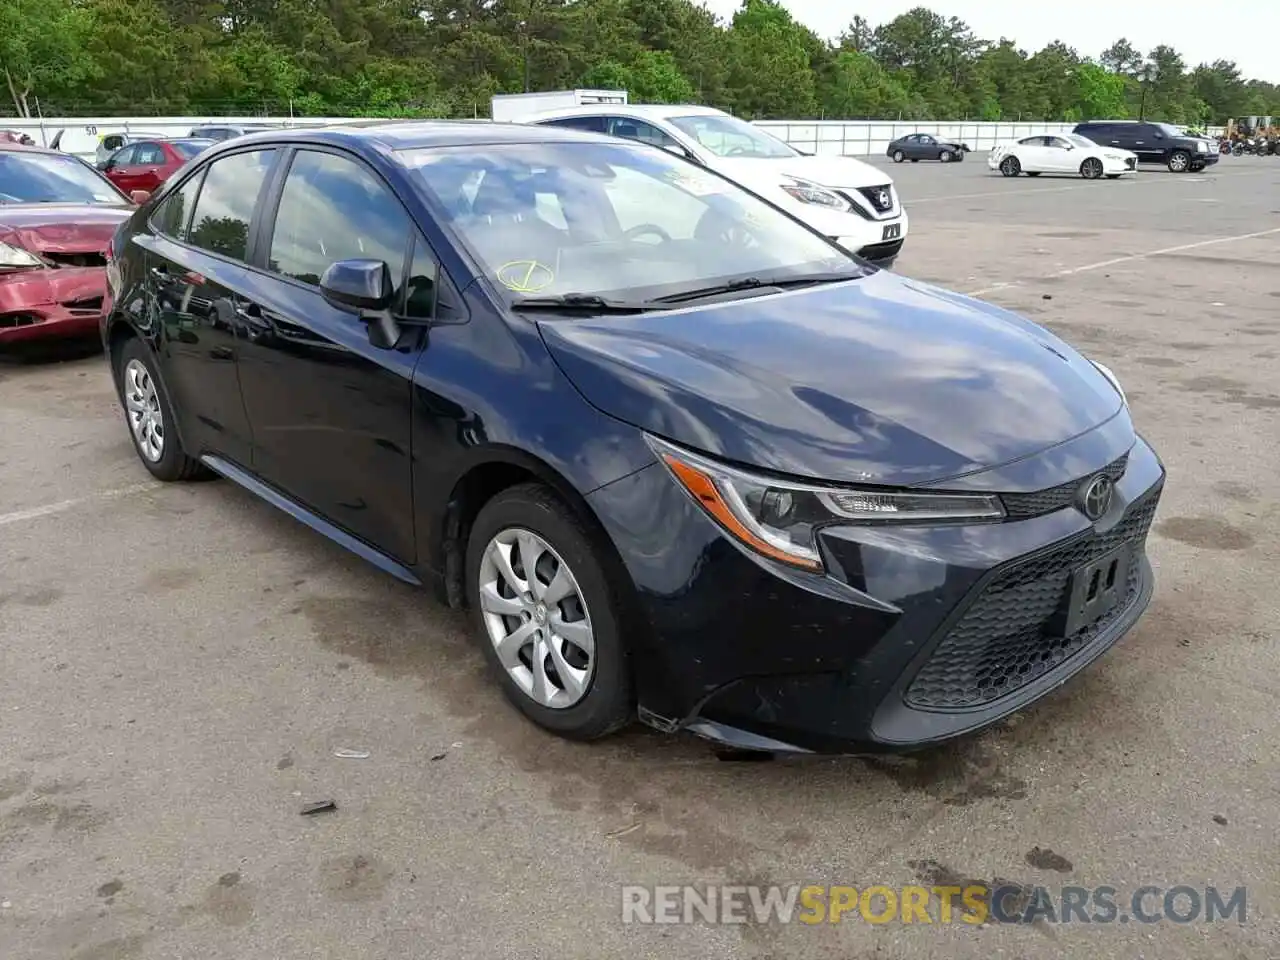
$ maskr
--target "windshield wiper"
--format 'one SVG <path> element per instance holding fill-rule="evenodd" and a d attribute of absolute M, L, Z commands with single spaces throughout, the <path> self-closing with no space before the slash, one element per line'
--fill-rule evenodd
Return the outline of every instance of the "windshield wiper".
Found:
<path fill-rule="evenodd" d="M 867 275 L 865 271 L 839 271 L 806 274 L 799 276 L 774 279 L 765 279 L 757 277 L 748 277 L 655 298 L 652 302 L 667 304 L 685 302 L 745 290 L 760 288 L 785 289 L 841 282 L 861 278 Z"/>
<path fill-rule="evenodd" d="M 568 312 L 582 312 L 592 314 L 635 314 L 660 308 L 648 303 L 616 301 L 595 295 L 572 293 L 562 295 L 520 299 L 512 303 L 513 309 L 525 311 Z"/>

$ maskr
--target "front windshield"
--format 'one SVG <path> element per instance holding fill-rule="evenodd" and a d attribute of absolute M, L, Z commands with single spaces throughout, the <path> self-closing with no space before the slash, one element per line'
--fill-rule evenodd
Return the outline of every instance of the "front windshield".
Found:
<path fill-rule="evenodd" d="M 773 281 L 841 271 L 856 275 L 866 268 L 795 221 L 731 183 L 658 149 L 627 142 L 554 142 L 497 144 L 404 151 L 401 156 L 446 210 L 451 225 L 491 279 L 514 300 L 575 293 L 631 302 L 676 294 L 746 277 Z"/>
<path fill-rule="evenodd" d="M 33 203 L 119 204 L 126 201 L 111 183 L 86 164 L 73 157 L 11 151 L 0 151 L 0 204 Z"/>
<path fill-rule="evenodd" d="M 728 115 L 711 114 L 668 118 L 669 122 L 696 140 L 701 146 L 717 156 L 727 158 L 790 158 L 798 155 L 794 149 L 751 124 Z"/>
<path fill-rule="evenodd" d="M 1067 134 L 1065 138 L 1078 147 L 1086 149 L 1091 149 L 1097 146 L 1095 142 L 1083 136 L 1072 134 Z"/>

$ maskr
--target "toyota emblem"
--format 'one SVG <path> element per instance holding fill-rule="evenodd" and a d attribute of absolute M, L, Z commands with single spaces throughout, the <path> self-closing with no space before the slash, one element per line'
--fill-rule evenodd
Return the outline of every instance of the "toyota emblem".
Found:
<path fill-rule="evenodd" d="M 1100 474 L 1093 477 L 1082 486 L 1079 505 L 1083 513 L 1092 521 L 1096 521 L 1106 513 L 1110 506 L 1114 488 L 1113 480 L 1106 475 Z"/>
<path fill-rule="evenodd" d="M 892 203 L 888 189 L 881 189 L 878 195 L 878 204 L 881 209 L 888 209 Z"/>

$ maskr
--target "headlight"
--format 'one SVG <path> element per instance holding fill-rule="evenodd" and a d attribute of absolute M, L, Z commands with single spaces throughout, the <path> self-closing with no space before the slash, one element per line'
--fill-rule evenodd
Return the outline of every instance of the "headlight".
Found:
<path fill-rule="evenodd" d="M 1196 147 L 1198 152 L 1204 153 L 1208 152 L 1208 144 L 1202 141 L 1197 141 Z"/>
<path fill-rule="evenodd" d="M 852 205 L 838 194 L 815 184 L 793 178 L 793 182 L 780 184 L 781 189 L 793 198 L 803 203 L 818 205 L 843 212 L 852 211 Z"/>
<path fill-rule="evenodd" d="M 1096 361 L 1090 360 L 1095 367 L 1110 383 L 1119 395 L 1123 404 L 1127 405 L 1127 398 L 1121 385 L 1118 379 L 1112 370 L 1108 367 Z"/>
<path fill-rule="evenodd" d="M 43 262 L 36 256 L 24 249 L 0 242 L 0 268 L 17 269 L 39 267 L 43 266 Z"/>
<path fill-rule="evenodd" d="M 1005 516 L 999 497 L 979 494 L 903 492 L 811 485 L 751 474 L 647 435 L 648 443 L 676 481 L 725 531 L 751 550 L 770 558 L 814 572 L 823 569 L 815 535 L 820 526 L 832 525 L 977 521 L 997 521 Z"/>

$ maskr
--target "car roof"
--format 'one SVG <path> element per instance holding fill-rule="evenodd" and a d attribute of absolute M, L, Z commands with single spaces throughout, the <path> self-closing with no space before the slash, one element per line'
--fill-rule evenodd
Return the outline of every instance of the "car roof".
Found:
<path fill-rule="evenodd" d="M 594 104 L 540 111 L 527 117 L 530 122 L 579 116 L 607 115 L 647 120 L 662 120 L 676 117 L 697 116 L 726 116 L 726 112 L 713 108 L 699 105 L 683 104 Z"/>
<path fill-rule="evenodd" d="M 544 127 L 520 123 L 497 123 L 486 121 L 379 121 L 375 120 L 316 128 L 276 129 L 254 133 L 218 144 L 217 152 L 238 150 L 255 143 L 303 143 L 355 147 L 372 144 L 388 151 L 458 146 L 475 146 L 505 143 L 572 142 L 619 142 L 593 133 L 562 128 Z"/>

